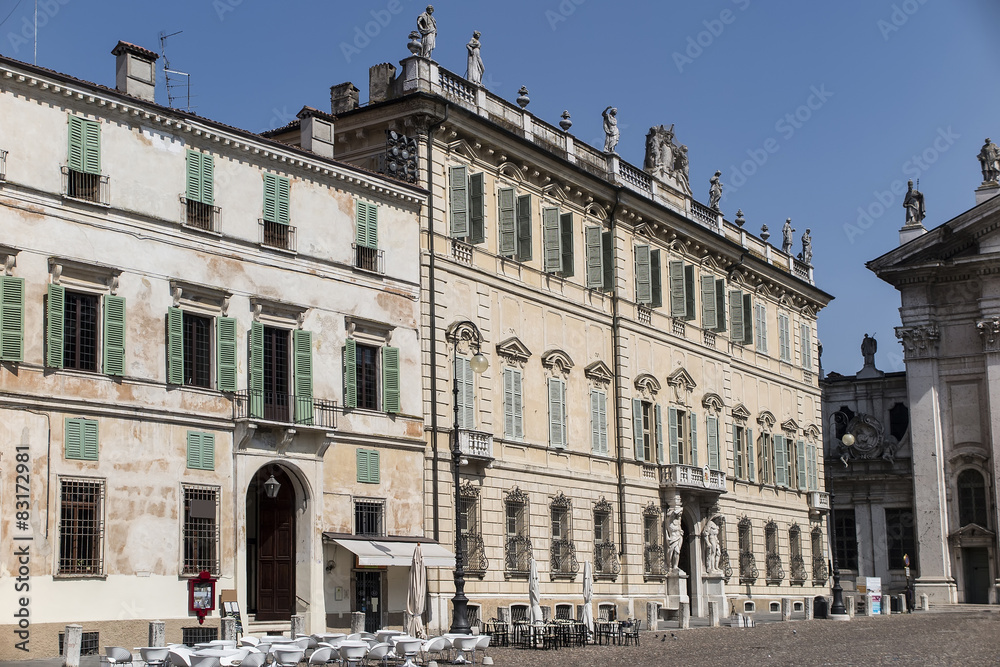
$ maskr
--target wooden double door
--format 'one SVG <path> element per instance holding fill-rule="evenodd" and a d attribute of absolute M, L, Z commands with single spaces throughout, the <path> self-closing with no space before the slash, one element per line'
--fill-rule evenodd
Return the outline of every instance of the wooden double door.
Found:
<path fill-rule="evenodd" d="M 256 620 L 267 621 L 289 621 L 294 608 L 295 596 L 295 494 L 291 479 L 279 468 L 269 469 L 265 468 L 258 475 L 256 500 L 257 504 L 256 521 L 256 556 L 250 564 L 256 575 L 249 578 L 254 582 L 256 605 Z M 272 475 L 280 485 L 277 496 L 269 499 L 264 490 L 264 482 Z"/>

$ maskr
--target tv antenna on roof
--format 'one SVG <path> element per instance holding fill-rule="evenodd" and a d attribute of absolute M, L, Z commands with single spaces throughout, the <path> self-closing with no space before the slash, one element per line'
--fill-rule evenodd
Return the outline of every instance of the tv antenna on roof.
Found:
<path fill-rule="evenodd" d="M 183 33 L 178 31 L 167 36 L 162 30 L 159 34 L 161 49 L 161 55 L 163 59 L 165 84 L 168 100 L 168 106 L 172 108 L 179 108 L 185 111 L 191 112 L 190 74 L 172 69 L 165 50 L 167 38 Z M 183 99 L 185 103 L 182 107 L 174 103 Z"/>

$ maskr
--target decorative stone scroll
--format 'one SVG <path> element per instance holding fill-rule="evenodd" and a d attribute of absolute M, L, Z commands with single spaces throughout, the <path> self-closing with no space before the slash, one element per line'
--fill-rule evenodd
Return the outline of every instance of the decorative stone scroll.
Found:
<path fill-rule="evenodd" d="M 976 327 L 982 341 L 985 353 L 1000 352 L 1000 316 L 977 321 Z"/>

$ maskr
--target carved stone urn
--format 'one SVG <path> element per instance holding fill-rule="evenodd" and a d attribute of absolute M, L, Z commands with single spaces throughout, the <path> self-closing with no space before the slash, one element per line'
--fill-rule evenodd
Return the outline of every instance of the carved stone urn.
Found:
<path fill-rule="evenodd" d="M 422 49 L 421 34 L 415 30 L 409 34 L 409 41 L 407 45 L 408 50 L 414 55 L 419 55 Z"/>
<path fill-rule="evenodd" d="M 530 103 L 530 99 L 528 95 L 528 89 L 523 85 L 519 90 L 519 95 L 516 99 L 517 104 L 523 109 Z"/>
<path fill-rule="evenodd" d="M 568 132 L 571 127 L 573 123 L 571 119 L 569 111 L 565 110 L 561 115 L 561 119 L 559 122 L 560 127 L 565 131 Z"/>

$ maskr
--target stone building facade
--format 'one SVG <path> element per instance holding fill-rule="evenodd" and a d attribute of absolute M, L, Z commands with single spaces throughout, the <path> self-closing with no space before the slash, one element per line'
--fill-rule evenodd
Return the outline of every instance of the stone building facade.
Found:
<path fill-rule="evenodd" d="M 693 615 L 706 615 L 709 600 L 723 601 L 725 611 L 765 609 L 782 596 L 820 595 L 827 586 L 824 471 L 815 314 L 832 298 L 814 285 L 811 266 L 744 230 L 742 214 L 733 221 L 693 198 L 674 129 L 652 128 L 645 170 L 575 139 L 567 113 L 559 129 L 530 113 L 527 90 L 512 104 L 417 54 L 395 66 L 383 63 L 370 69 L 370 101 L 361 107 L 358 88 L 349 82 L 331 89 L 338 157 L 361 166 L 411 179 L 430 191 L 430 205 L 421 215 L 423 407 L 426 433 L 424 528 L 428 537 L 454 545 L 456 517 L 451 449 L 456 434 L 461 451 L 459 516 L 467 570 L 467 592 L 474 618 L 516 618 L 527 613 L 527 576 L 531 557 L 539 564 L 543 614 L 576 617 L 582 598 L 582 563 L 594 563 L 594 614 L 646 617 L 647 607 L 667 616 L 688 602 Z M 431 633 L 451 625 L 452 572 L 443 568 L 429 573 Z M 478 350 L 490 360 L 481 376 L 471 371 L 470 359 Z M 268 135 L 295 145 L 296 123 Z M 712 542 L 716 533 L 722 538 L 718 555 Z"/>
<path fill-rule="evenodd" d="M 0 559 L 0 631 L 8 639 L 24 631 L 26 654 L 4 641 L 0 660 L 54 655 L 63 625 L 77 622 L 102 645 L 135 646 L 153 618 L 166 621 L 169 642 L 187 638 L 181 628 L 200 627 L 188 608 L 188 580 L 205 570 L 217 579 L 217 593 L 229 591 L 260 630 L 302 614 L 308 630 L 347 625 L 350 612 L 365 607 L 373 624 L 402 623 L 406 568 L 392 567 L 369 576 L 342 542 L 370 535 L 383 536 L 405 553 L 424 532 L 423 502 L 424 406 L 421 378 L 419 221 L 427 196 L 421 189 L 332 160 L 332 116 L 305 108 L 300 115 L 300 149 L 153 103 L 155 53 L 122 42 L 116 47 L 118 87 L 109 88 L 0 57 L 0 115 L 8 129 L 0 140 L 0 237 L 2 353 L 0 360 L 0 536 L 7 547 Z M 218 628 L 218 611 L 207 625 Z"/>

